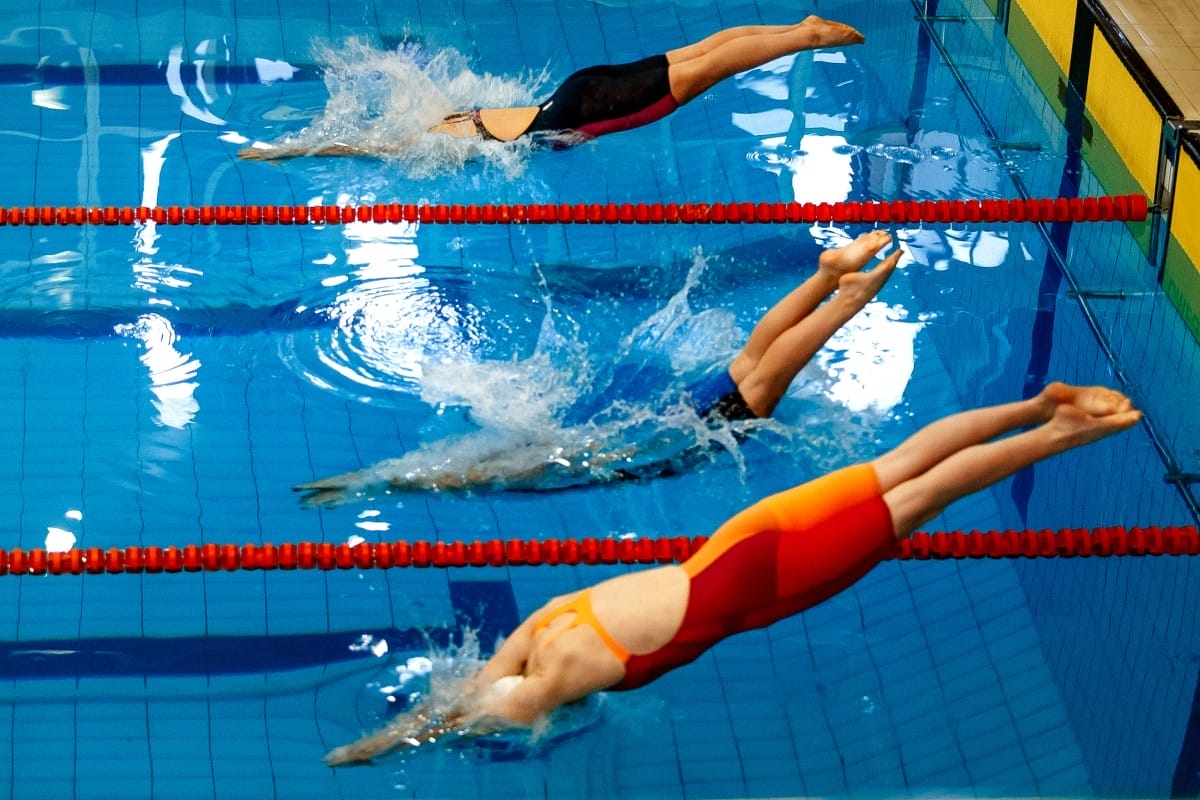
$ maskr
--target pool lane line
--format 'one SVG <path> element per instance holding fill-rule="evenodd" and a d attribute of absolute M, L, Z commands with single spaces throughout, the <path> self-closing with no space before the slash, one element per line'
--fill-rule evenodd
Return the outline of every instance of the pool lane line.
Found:
<path fill-rule="evenodd" d="M 657 538 L 505 539 L 442 542 L 408 541 L 357 544 L 320 542 L 188 545 L 181 547 L 74 548 L 66 551 L 15 548 L 0 551 L 0 575 L 143 574 L 253 570 L 267 571 L 495 567 L 503 566 L 648 564 L 681 563 L 708 541 L 706 536 Z M 1200 555 L 1200 534 L 1195 526 L 1112 527 L 938 532 L 919 532 L 899 542 L 884 560 L 997 559 Z"/>
<path fill-rule="evenodd" d="M 190 225 L 293 225 L 369 223 L 475 224 L 674 224 L 771 223 L 840 224 L 941 223 L 945 224 L 1143 221 L 1152 210 L 1145 194 L 1080 197 L 946 200 L 843 201 L 830 203 L 766 202 L 663 203 L 453 204 L 278 205 L 132 206 L 82 207 L 29 206 L 0 209 L 0 227 L 44 226 Z"/>

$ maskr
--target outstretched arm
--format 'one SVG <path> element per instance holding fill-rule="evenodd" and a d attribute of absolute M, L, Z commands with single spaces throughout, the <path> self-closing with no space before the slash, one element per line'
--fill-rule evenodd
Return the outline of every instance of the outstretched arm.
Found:
<path fill-rule="evenodd" d="M 427 702 L 400 714 L 381 730 L 330 751 L 324 758 L 329 765 L 366 762 L 384 753 L 433 744 L 450 735 L 484 735 L 508 728 L 532 725 L 561 706 L 613 685 L 623 672 L 623 665 L 613 664 L 611 654 L 601 653 L 600 668 L 594 668 L 592 658 L 572 659 L 570 669 L 537 670 L 527 675 L 535 623 L 547 610 L 574 597 L 573 593 L 554 598 L 518 626 L 484 667 L 463 686 L 460 696 L 448 711 L 440 712 Z"/>
<path fill-rule="evenodd" d="M 256 145 L 243 148 L 237 152 L 241 159 L 257 161 L 272 161 L 303 157 L 378 157 L 399 152 L 397 147 L 373 147 L 369 149 L 343 143 L 333 143 L 314 147 L 308 147 L 293 145 Z"/>
<path fill-rule="evenodd" d="M 536 614 L 518 626 L 481 670 L 469 679 L 463 687 L 460 702 L 445 713 L 440 714 L 428 703 L 422 703 L 412 710 L 400 713 L 383 728 L 354 742 L 332 749 L 323 759 L 331 766 L 352 763 L 363 763 L 389 752 L 433 744 L 450 734 L 483 734 L 504 728 L 521 721 L 503 719 L 501 711 L 493 707 L 496 701 L 524 681 L 519 678 L 524 670 L 532 637 L 532 622 Z"/>
<path fill-rule="evenodd" d="M 324 761 L 331 766 L 353 763 L 365 763 L 380 755 L 390 752 L 435 743 L 447 735 L 464 732 L 467 726 L 465 715 L 457 708 L 444 715 L 438 715 L 425 703 L 410 711 L 400 714 L 385 727 L 352 743 L 335 748 L 324 756 Z"/>
<path fill-rule="evenodd" d="M 325 755 L 324 761 L 331 766 L 353 763 L 366 763 L 378 756 L 391 752 L 435 744 L 448 736 L 460 735 L 479 736 L 510 728 L 530 725 L 577 696 L 562 696 L 560 681 L 549 680 L 544 676 L 526 677 L 511 675 L 487 684 L 476 693 L 469 688 L 461 703 L 440 714 L 427 703 L 400 714 L 385 727 L 354 742 L 335 748 Z"/>

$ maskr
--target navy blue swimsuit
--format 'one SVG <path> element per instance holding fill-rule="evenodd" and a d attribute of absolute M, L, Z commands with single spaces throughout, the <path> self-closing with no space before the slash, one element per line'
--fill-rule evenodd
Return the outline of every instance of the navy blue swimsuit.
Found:
<path fill-rule="evenodd" d="M 692 405 L 699 416 L 707 420 L 722 419 L 733 421 L 755 419 L 759 417 L 750 409 L 735 383 L 727 370 L 722 370 L 702 379 L 688 389 Z"/>

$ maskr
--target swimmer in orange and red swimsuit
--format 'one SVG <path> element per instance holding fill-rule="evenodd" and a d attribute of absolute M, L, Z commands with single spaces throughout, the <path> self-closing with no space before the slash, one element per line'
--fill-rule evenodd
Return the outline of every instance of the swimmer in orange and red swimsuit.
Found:
<path fill-rule="evenodd" d="M 465 688 L 460 704 L 441 716 L 420 708 L 400 715 L 383 730 L 327 754 L 328 764 L 365 761 L 386 751 L 432 742 L 449 733 L 477 734 L 508 726 L 532 724 L 555 709 L 598 691 L 634 689 L 692 661 L 723 638 L 791 616 L 837 594 L 874 567 L 901 539 L 938 514 L 948 503 L 984 488 L 1040 460 L 1131 427 L 1142 417 L 1127 397 L 1111 389 L 1051 383 L 1036 398 L 959 413 L 928 425 L 891 451 L 870 462 L 849 467 L 765 499 L 729 519 L 687 562 L 628 573 L 550 602 L 525 620 Z"/>
<path fill-rule="evenodd" d="M 509 142 L 527 136 L 546 137 L 558 146 L 646 125 L 666 116 L 730 76 L 762 65 L 776 58 L 800 51 L 862 43 L 864 36 L 848 25 L 811 16 L 796 24 L 743 26 L 724 29 L 696 43 L 626 64 L 592 66 L 572 74 L 541 105 L 509 108 L 485 108 L 453 113 L 431 128 L 430 132 L 457 137 Z M 273 160 L 302 156 L 373 156 L 386 154 L 377 147 L 368 149 L 337 143 L 317 148 L 257 145 L 239 150 L 239 157 L 255 160 Z"/>

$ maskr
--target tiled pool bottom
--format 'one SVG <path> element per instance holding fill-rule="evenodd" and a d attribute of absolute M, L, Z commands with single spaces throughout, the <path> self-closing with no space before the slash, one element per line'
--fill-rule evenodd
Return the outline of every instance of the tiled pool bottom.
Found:
<path fill-rule="evenodd" d="M 522 796 L 703 798 L 946 792 L 1061 796 L 1091 793 L 1082 751 L 1046 662 L 1014 565 L 994 562 L 885 563 L 847 593 L 792 620 L 729 640 L 696 662 L 638 693 L 610 695 L 596 727 L 523 760 L 486 760 L 486 752 L 435 752 L 385 759 L 371 769 L 329 770 L 319 756 L 378 720 L 381 706 L 367 686 L 412 651 L 399 646 L 413 628 L 454 628 L 482 597 L 512 617 L 529 613 L 554 594 L 569 591 L 619 569 L 578 567 L 311 573 L 231 573 L 27 579 L 0 581 L 0 602 L 17 610 L 11 637 L 40 647 L 124 637 L 163 648 L 99 657 L 97 667 L 61 677 L 43 677 L 55 655 L 15 657 L 22 678 L 6 681 L 14 703 L 6 708 L 11 788 L 15 796 L 146 796 L 195 797 L 491 797 L 505 792 Z M 411 538 L 540 535 L 566 537 L 627 530 L 670 530 L 691 515 L 674 502 L 694 484 L 722 486 L 733 468 L 716 465 L 695 475 L 632 488 L 636 503 L 613 503 L 611 489 L 553 498 L 480 498 L 470 503 L 424 498 L 425 514 L 406 514 Z M 197 483 L 179 487 L 178 517 L 135 522 L 145 543 L 178 544 L 183 517 L 195 514 L 194 499 L 234 491 L 245 462 L 270 476 L 312 456 L 259 439 L 219 448 L 228 463 L 197 469 Z M 957 409 L 950 380 L 933 357 L 920 359 L 909 390 L 931 418 Z M 377 632 L 397 643 L 387 657 L 329 657 L 302 637 L 315 633 L 343 646 L 359 632 Z M 960 504 L 928 528 L 991 528 L 1003 515 L 987 493 Z M 296 525 L 294 498 L 284 490 L 280 502 L 264 491 L 260 519 L 267 541 Z M 222 517 L 213 500 L 203 504 L 208 540 L 239 541 L 237 520 Z M 372 413 L 350 415 L 354 437 L 385 434 L 369 425 Z M 323 448 L 333 420 L 309 431 L 308 447 Z M 268 393 L 250 390 L 245 397 L 247 420 Z M 186 657 L 213 670 L 199 675 L 177 665 Z M 93 358 L 90 367 L 103 376 L 103 358 Z M 231 651 L 227 634 L 244 636 Z"/>
<path fill-rule="evenodd" d="M 368 684 L 407 653 L 411 630 L 454 627 L 480 596 L 511 617 L 612 571 L 601 568 L 426 571 L 0 579 L 10 651 L 4 769 L 13 797 L 489 797 L 497 795 L 680 797 L 949 794 L 1062 795 L 1167 794 L 1196 677 L 1194 613 L 1182 598 L 1195 583 L 1188 560 L 1041 563 L 886 564 L 835 602 L 778 626 L 727 642 L 701 661 L 634 695 L 612 695 L 599 725 L 521 762 L 456 751 L 387 759 L 374 768 L 332 771 L 318 761 L 325 748 L 357 735 L 380 711 Z M 167 312 L 180 338 L 72 340 L 62 329 L 1 340 L 0 437 L 18 455 L 0 466 L 22 546 L 39 546 L 51 527 L 72 528 L 88 546 L 347 537 L 365 509 L 316 513 L 298 508 L 290 483 L 407 450 L 431 433 L 413 429 L 414 403 L 372 407 L 304 384 L 273 331 L 203 334 L 204 312 L 233 298 L 261 303 L 305 293 L 367 250 L 363 241 L 327 232 L 206 230 L 158 237 L 155 266 L 205 267 L 188 288 L 169 286 L 186 271 L 134 275 L 183 308 Z M 1112 369 L 1073 312 L 1060 311 L 1045 353 L 1028 336 L 1041 240 L 1009 228 L 994 236 L 1031 250 L 991 271 L 954 259 L 944 273 L 920 266 L 922 309 L 953 312 L 920 347 L 903 412 L 916 424 L 979 402 L 1010 399 L 1021 391 L 1024 367 L 1045 355 L 1050 377 L 1113 382 Z M 724 464 L 653 485 L 540 498 L 411 498 L 366 520 L 390 522 L 385 538 L 441 538 L 707 532 L 731 510 L 779 484 L 784 458 L 752 464 L 747 476 Z M 231 151 L 164 91 L 104 86 L 103 178 L 81 202 L 120 196 L 142 179 L 141 142 L 111 134 L 126 127 L 174 136 L 160 187 L 164 202 L 281 198 L 296 203 L 350 186 L 407 195 L 414 187 L 374 168 L 329 162 L 234 170 Z M 731 84 L 718 98 L 634 137 L 637 169 L 607 169 L 583 186 L 607 148 L 585 149 L 530 166 L 537 180 L 502 186 L 496 199 L 519 201 L 569 185 L 576 199 L 634 200 L 629 174 L 690 198 L 774 196 L 796 190 L 751 163 L 727 116 L 761 109 L 762 100 Z M 766 236 L 811 238 L 813 231 L 601 232 L 546 227 L 518 233 L 421 231 L 422 261 L 496 274 L 538 263 L 552 283 L 605 267 L 649 266 L 682 259 L 696 243 L 734 262 L 727 279 L 744 302 L 766 274 L 754 245 Z M 713 30 L 726 20 L 791 15 L 794 8 L 743 3 L 672 8 L 668 15 L 591 4 L 531 10 L 491 3 L 454 9 L 423 2 L 381 10 L 431 20 L 469 18 L 481 62 L 500 72 L 544 60 L 544 28 L 572 30 L 563 62 L 580 63 L 615 46 Z M 1179 522 L 1159 465 L 1140 433 L 1117 446 L 1038 470 L 1030 525 Z M 103 318 L 104 304 L 140 309 L 150 296 L 130 287 L 133 250 L 124 231 L 81 231 L 78 239 L 7 230 L 21 267 L 6 274 L 36 306 L 66 279 Z M 1175 408 L 1159 395 L 1190 356 L 1152 299 L 1100 308 L 1157 417 L 1175 424 Z M 93 153 L 66 128 L 46 129 L 33 157 L 15 146 L 9 188 L 20 202 L 77 202 L 81 159 Z M 910 4 L 860 2 L 838 7 L 878 27 L 903 19 L 904 29 L 866 62 L 888 65 L 843 90 L 893 102 L 902 119 L 910 86 L 881 92 L 918 38 L 908 27 Z M 930 528 L 1016 526 L 1009 486 L 954 509 Z M 1074 255 L 1095 251 L 1088 285 L 1146 291 L 1112 266 L 1112 247 L 1077 228 Z M 905 182 L 911 171 L 880 158 L 850 191 L 901 195 L 926 188 Z M 274 15 L 237 23 L 241 45 L 271 27 L 279 36 L 256 52 L 275 56 L 307 50 Z M 138 31 L 147 64 L 166 54 L 185 26 L 164 10 Z M 197 424 L 175 428 L 189 400 L 167 345 L 199 364 Z M 387 659 L 347 655 L 346 634 L 382 631 L 394 645 Z M 1043 151 L 1022 175 L 1037 193 L 1053 193 L 1062 163 Z M 1005 135 L 1027 139 L 1021 93 L 1006 83 Z M 974 124 L 954 101 L 922 120 L 957 132 Z M 188 3 L 187 31 L 225 30 L 226 9 L 207 15 Z M 83 658 L 53 651 L 98 647 L 77 673 L 61 677 L 49 664 Z M 936 67 L 921 89 L 941 101 L 959 91 Z M 364 28 L 356 8 L 330 8 L 330 30 Z M 1004 287 L 981 280 L 962 293 L 952 280 L 964 273 L 1004 273 Z M 74 248 L 88 256 L 78 276 L 52 258 Z M 272 103 L 239 86 L 234 113 Z M 927 158 L 910 173 L 945 179 L 942 162 Z M 1010 193 L 994 175 L 972 191 Z M 430 190 L 461 201 L 470 184 Z M 939 246 L 973 241 L 936 231 Z M 1140 331 L 1167 352 L 1140 348 Z M 1138 487 L 1130 499 L 1112 484 Z"/>
<path fill-rule="evenodd" d="M 491 797 L 501 794 L 564 797 L 758 797 L 860 794 L 889 795 L 931 792 L 1072 796 L 1090 794 L 1088 779 L 1059 694 L 1052 684 L 1011 567 L 974 563 L 883 565 L 849 593 L 797 619 L 737 638 L 637 695 L 611 695 L 598 727 L 525 760 L 483 762 L 481 753 L 429 753 L 386 759 L 374 768 L 332 771 L 318 761 L 323 748 L 356 734 L 359 710 L 345 707 L 384 666 L 374 661 L 241 676 L 77 678 L 8 682 L 17 701 L 4 709 L 13 757 L 9 769 L 16 796 L 146 796 L 195 797 L 322 797 L 351 796 Z M 223 590 L 223 575 L 207 580 L 209 591 Z"/>
<path fill-rule="evenodd" d="M 319 756 L 380 719 L 367 686 L 411 650 L 396 644 L 387 658 L 328 656 L 304 636 L 317 634 L 344 648 L 357 632 L 382 632 L 395 643 L 414 629 L 454 628 L 481 595 L 514 620 L 551 597 L 612 573 L 612 568 L 531 568 L 494 570 L 108 576 L 0 580 L 10 642 L 52 650 L 112 643 L 119 654 L 98 659 L 114 672 L 43 678 L 56 654 L 20 655 L 11 671 L 10 776 L 14 796 L 55 796 L 72 787 L 76 797 L 164 795 L 174 797 L 489 797 L 495 795 L 698 797 L 948 793 L 1075 796 L 1092 794 L 1091 771 L 1135 739 L 1151 749 L 1174 740 L 1186 719 L 1188 675 L 1161 680 L 1155 629 L 1160 624 L 1186 638 L 1187 610 L 1164 608 L 1160 586 L 1186 586 L 1190 564 L 1126 560 L 1101 567 L 1075 560 L 1050 567 L 987 562 L 884 564 L 850 592 L 794 620 L 726 642 L 705 658 L 637 694 L 611 696 L 598 726 L 522 761 L 487 760 L 487 753 L 438 752 L 386 759 L 371 769 L 329 770 Z M 397 410 L 347 403 L 339 410 L 278 360 L 279 348 L 260 341 L 285 334 L 266 332 L 245 337 L 185 338 L 178 344 L 198 361 L 247 375 L 245 390 L 225 395 L 202 383 L 196 395 L 206 423 L 182 431 L 157 424 L 163 399 L 138 379 L 144 349 L 116 336 L 78 348 L 52 339 L 0 339 L 2 358 L 33 387 L 57 385 L 60 374 L 79 375 L 48 403 L 20 397 L 21 412 L 0 419 L 7 440 L 22 442 L 21 464 L 59 464 L 55 482 L 12 473 L 29 547 L 48 526 L 65 524 L 62 510 L 81 508 L 83 544 L 279 541 L 320 535 L 341 542 L 368 507 L 318 512 L 301 509 L 289 487 L 296 476 L 335 471 L 361 452 L 413 446 Z M 792 478 L 786 453 L 738 473 L 733 464 L 717 463 L 675 479 L 538 496 L 410 497 L 379 507 L 392 526 L 381 538 L 579 537 L 630 532 L 706 533 L 730 511 Z M 1119 466 L 1087 454 L 1039 467 L 1030 518 L 1040 525 L 1119 522 L 1120 484 L 1154 472 L 1149 445 L 1135 439 L 1121 443 Z M 944 363 L 930 339 L 949 334 L 971 342 L 971 329 L 960 323 L 919 333 L 904 413 L 876 433 L 885 447 L 925 421 L 957 411 L 973 358 Z M 985 529 L 1014 524 L 1008 486 L 954 506 L 929 529 Z M 1089 363 L 1078 315 L 1064 312 L 1058 324 L 1077 349 L 1056 353 L 1049 369 L 1069 379 L 1104 380 L 1100 357 Z M 1176 756 L 1158 751 L 1104 780 L 1167 786 Z M 1056 626 L 1095 629 L 1094 672 L 1080 685 L 1072 636 L 1045 635 Z M 208 649 L 210 674 L 170 674 L 167 665 Z M 1107 673 L 1130 658 L 1138 665 L 1138 692 L 1108 683 Z M 1148 482 L 1138 499 L 1148 509 L 1169 507 L 1170 487 Z M 908 297 L 925 271 L 904 271 L 889 288 L 891 302 Z M 1105 630 L 1106 620 L 1135 596 L 1144 614 L 1121 616 L 1120 639 Z M 117 647 L 144 637 L 162 646 L 162 656 Z M 1147 646 L 1138 653 L 1113 651 L 1137 639 L 1139 628 Z M 1087 586 L 1110 583 L 1121 590 L 1097 597 Z M 1137 698 L 1152 698 L 1153 710 L 1135 717 Z M 1095 723 L 1080 728 L 1080 708 L 1094 709 Z M 274 663 L 261 653 L 297 648 Z M 246 637 L 229 651 L 228 635 Z M 142 505 L 140 492 L 162 500 Z"/>

